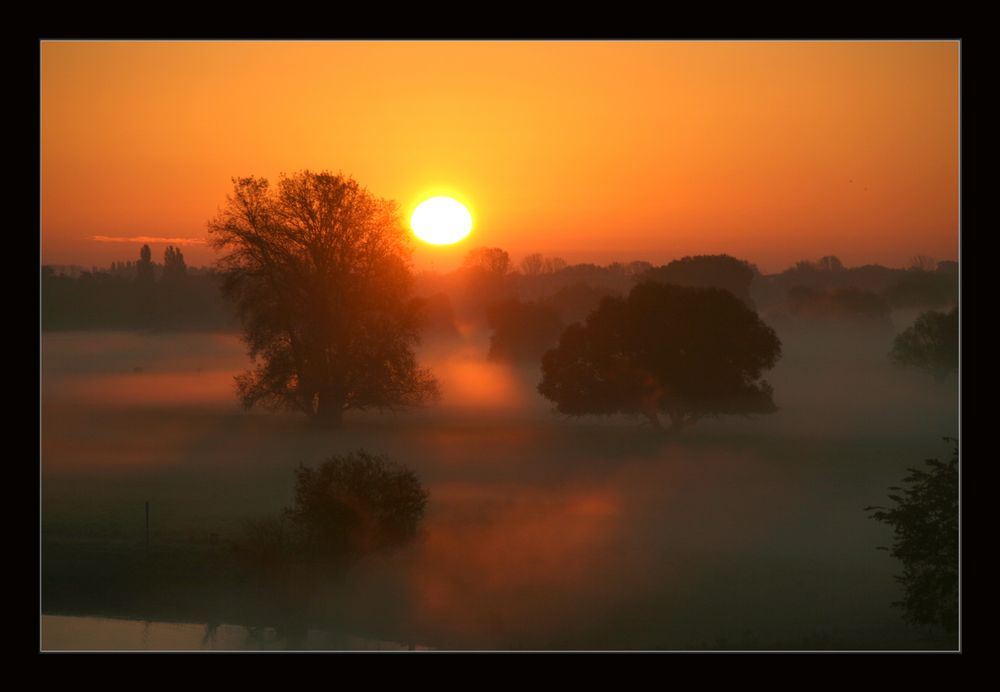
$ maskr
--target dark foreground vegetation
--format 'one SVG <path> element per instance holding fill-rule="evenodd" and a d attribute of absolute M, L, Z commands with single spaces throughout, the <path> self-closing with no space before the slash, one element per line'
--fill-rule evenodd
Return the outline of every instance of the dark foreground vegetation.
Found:
<path fill-rule="evenodd" d="M 927 459 L 923 468 L 910 468 L 903 487 L 893 486 L 889 498 L 893 503 L 892 507 L 869 507 L 872 517 L 893 527 L 893 545 L 885 549 L 903 564 L 903 572 L 895 577 L 904 589 L 903 598 L 894 604 L 903 610 L 908 621 L 920 626 L 939 628 L 949 634 L 957 633 L 959 620 L 959 496 L 958 441 L 945 439 L 955 444 L 950 460 Z"/>

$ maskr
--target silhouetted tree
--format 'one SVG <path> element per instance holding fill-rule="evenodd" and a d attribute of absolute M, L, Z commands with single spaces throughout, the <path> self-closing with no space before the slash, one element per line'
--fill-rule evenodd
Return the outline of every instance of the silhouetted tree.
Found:
<path fill-rule="evenodd" d="M 492 275 L 502 277 L 509 273 L 511 265 L 509 254 L 500 248 L 488 248 L 483 247 L 470 250 L 463 259 L 463 266 L 468 269 L 479 270 Z"/>
<path fill-rule="evenodd" d="M 557 343 L 564 326 L 556 309 L 543 303 L 512 300 L 505 300 L 490 305 L 487 310 L 488 321 L 493 330 L 490 343 L 489 358 L 497 360 L 522 361 L 532 361 L 536 363 L 543 353 Z"/>
<path fill-rule="evenodd" d="M 295 503 L 286 510 L 286 516 L 299 533 L 306 553 L 324 565 L 345 566 L 370 553 L 399 547 L 413 540 L 430 495 L 412 470 L 383 456 L 360 451 L 329 458 L 316 469 L 301 466 L 296 469 Z"/>
<path fill-rule="evenodd" d="M 513 296 L 515 292 L 509 254 L 500 248 L 476 248 L 466 253 L 460 272 L 462 279 L 466 312 L 478 320 L 484 319 L 486 306 L 498 300 Z"/>
<path fill-rule="evenodd" d="M 154 268 L 151 259 L 152 254 L 148 245 L 144 244 L 140 251 L 140 259 L 136 266 L 136 282 L 143 285 L 149 285 L 153 283 L 154 279 Z"/>
<path fill-rule="evenodd" d="M 567 261 L 560 257 L 545 258 L 544 269 L 545 273 L 556 273 L 562 271 L 567 265 Z"/>
<path fill-rule="evenodd" d="M 759 306 L 775 307 L 780 303 L 784 302 L 790 290 L 797 287 L 804 287 L 816 290 L 831 290 L 845 288 L 855 288 L 862 291 L 879 293 L 892 302 L 886 291 L 907 272 L 900 269 L 892 269 L 878 265 L 867 265 L 850 268 L 844 267 L 838 258 L 830 255 L 814 262 L 806 261 L 797 262 L 794 266 L 780 273 L 755 280 L 752 285 L 752 293 Z"/>
<path fill-rule="evenodd" d="M 545 268 L 545 262 L 543 256 L 539 253 L 533 253 L 524 257 L 520 264 L 521 272 L 527 276 L 535 276 L 541 274 Z"/>
<path fill-rule="evenodd" d="M 844 270 L 844 266 L 837 256 L 825 256 L 820 258 L 816 264 L 817 269 L 822 272 L 839 272 Z"/>
<path fill-rule="evenodd" d="M 896 337 L 890 356 L 893 361 L 901 365 L 915 368 L 941 378 L 956 371 L 958 367 L 959 343 L 958 307 L 947 313 L 928 311 L 921 314 L 913 325 Z"/>
<path fill-rule="evenodd" d="M 218 217 L 208 224 L 213 246 L 225 253 L 216 265 L 224 279 L 223 292 L 235 302 L 255 368 L 237 378 L 239 398 L 247 408 L 260 404 L 297 410 L 326 425 L 338 425 L 345 410 L 370 408 L 396 410 L 428 401 L 437 394 L 436 384 L 428 370 L 418 367 L 413 352 L 419 333 L 419 313 L 409 296 L 412 280 L 409 264 L 410 246 L 394 202 L 375 198 L 354 180 L 336 174 L 304 172 L 281 178 L 274 191 L 265 179 L 252 177 L 234 179 L 234 190 Z"/>
<path fill-rule="evenodd" d="M 734 258 L 728 255 L 704 255 L 700 256 L 688 256 L 663 266 L 650 269 L 640 275 L 640 280 L 665 283 L 691 287 L 712 287 L 727 290 L 747 305 L 752 306 L 750 295 L 750 286 L 754 276 L 758 273 L 756 267 L 748 262 Z"/>
<path fill-rule="evenodd" d="M 776 411 L 771 385 L 760 379 L 762 372 L 773 367 L 780 355 L 781 344 L 773 330 L 730 292 L 713 288 L 693 288 L 645 281 L 635 286 L 626 298 L 605 298 L 584 324 L 573 324 L 564 331 L 557 348 L 546 353 L 542 359 L 543 378 L 538 388 L 541 394 L 557 404 L 557 410 L 570 415 L 623 413 L 643 415 L 659 429 L 659 412 L 667 412 L 675 430 L 708 415 L 770 413 Z"/>
<path fill-rule="evenodd" d="M 867 508 L 873 518 L 892 526 L 895 540 L 888 552 L 903 563 L 903 573 L 895 578 L 904 588 L 904 600 L 893 604 L 904 609 L 906 619 L 914 624 L 938 626 L 950 633 L 956 632 L 958 624 L 959 510 L 958 441 L 952 438 L 944 438 L 955 445 L 950 461 L 927 459 L 925 469 L 909 469 L 909 474 L 903 481 L 907 487 L 890 487 L 894 493 L 889 495 L 895 506 L 889 508 L 877 506 Z"/>
<path fill-rule="evenodd" d="M 175 248 L 168 245 L 165 251 L 164 256 L 163 278 L 168 281 L 176 281 L 184 278 L 187 274 L 187 267 L 182 253 L 179 248 Z"/>

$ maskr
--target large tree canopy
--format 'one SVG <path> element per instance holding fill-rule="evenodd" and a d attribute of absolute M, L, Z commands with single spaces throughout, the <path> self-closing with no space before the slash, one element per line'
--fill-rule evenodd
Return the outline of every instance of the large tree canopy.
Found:
<path fill-rule="evenodd" d="M 244 328 L 244 338 L 257 366 L 237 378 L 239 396 L 247 408 L 260 404 L 297 410 L 328 424 L 338 424 L 344 411 L 351 409 L 400 409 L 436 396 L 436 384 L 428 371 L 417 366 L 413 352 L 419 329 L 418 303 L 411 299 L 410 246 L 394 202 L 376 198 L 354 180 L 337 174 L 304 172 L 282 177 L 273 189 L 265 179 L 252 177 L 234 179 L 234 192 L 209 228 L 213 246 L 225 252 L 216 266 L 224 278 L 223 292 L 235 302 Z"/>
<path fill-rule="evenodd" d="M 713 288 L 691 288 L 645 281 L 635 286 L 626 298 L 606 297 L 584 323 L 572 325 L 563 332 L 558 348 L 545 353 L 540 393 L 557 404 L 557 411 L 571 415 L 624 413 L 644 415 L 658 428 L 660 411 L 668 414 L 675 429 L 708 415 L 770 413 L 776 410 L 770 385 L 760 377 L 764 371 L 773 367 L 780 355 L 780 343 L 772 329 L 730 292 Z"/>

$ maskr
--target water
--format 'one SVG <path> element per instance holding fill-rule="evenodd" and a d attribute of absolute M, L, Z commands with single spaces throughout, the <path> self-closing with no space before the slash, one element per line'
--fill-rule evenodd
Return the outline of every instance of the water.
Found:
<path fill-rule="evenodd" d="M 127 651 L 134 650 L 157 651 L 278 651 L 292 649 L 318 651 L 393 651 L 426 650 L 428 647 L 407 645 L 315 630 L 309 630 L 304 640 L 293 644 L 272 628 L 250 628 L 225 624 L 197 624 L 131 620 L 111 618 L 43 615 L 41 619 L 41 651 Z"/>

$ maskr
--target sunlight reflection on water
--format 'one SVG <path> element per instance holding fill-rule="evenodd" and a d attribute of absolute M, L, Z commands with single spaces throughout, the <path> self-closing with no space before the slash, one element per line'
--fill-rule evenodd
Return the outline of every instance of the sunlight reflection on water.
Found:
<path fill-rule="evenodd" d="M 41 619 L 41 649 L 46 651 L 63 650 L 148 650 L 156 651 L 177 650 L 259 651 L 296 649 L 300 650 L 385 651 L 400 651 L 411 650 L 409 645 L 314 630 L 309 630 L 304 641 L 294 647 L 272 628 L 249 628 L 235 625 L 174 623 L 110 618 L 44 615 Z M 412 650 L 427 650 L 427 646 L 413 646 Z"/>

